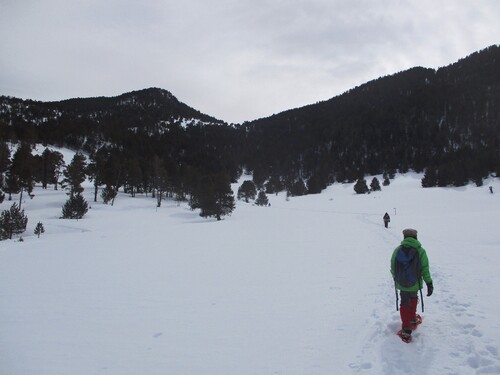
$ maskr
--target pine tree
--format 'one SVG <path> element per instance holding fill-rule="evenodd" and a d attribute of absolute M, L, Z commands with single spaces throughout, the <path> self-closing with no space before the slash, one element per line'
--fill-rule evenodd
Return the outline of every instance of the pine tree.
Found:
<path fill-rule="evenodd" d="M 6 143 L 4 142 L 0 142 L 0 174 L 1 174 L 5 173 L 8 169 L 10 164 L 10 150 Z"/>
<path fill-rule="evenodd" d="M 12 200 L 12 194 L 16 194 L 20 192 L 21 188 L 19 183 L 19 179 L 17 175 L 13 174 L 11 170 L 9 169 L 6 174 L 6 176 L 4 186 L 4 190 L 9 196 L 8 201 Z"/>
<path fill-rule="evenodd" d="M 233 192 L 231 188 L 230 180 L 228 176 L 224 173 L 220 173 L 215 176 L 215 181 L 214 185 L 215 189 L 215 209 L 216 207 L 215 214 L 217 220 L 221 220 L 222 216 L 230 215 L 235 207 L 235 202 Z"/>
<path fill-rule="evenodd" d="M 453 170 L 450 164 L 448 163 L 443 163 L 438 167 L 437 174 L 437 186 L 440 187 L 446 187 L 452 185 L 453 181 Z"/>
<path fill-rule="evenodd" d="M 215 217 L 218 221 L 222 219 L 222 216 L 230 215 L 235 207 L 234 196 L 231 187 L 229 177 L 223 173 L 208 175 L 202 178 L 201 184 L 197 185 L 196 189 L 193 193 L 191 198 L 190 203 L 192 209 L 199 208 L 201 209 L 200 216 L 205 217 Z"/>
<path fill-rule="evenodd" d="M 0 142 L 0 204 L 4 201 L 5 195 L 2 191 L 5 187 L 4 184 L 5 180 L 4 175 L 7 170 L 8 170 L 10 163 L 10 152 L 9 148 L 5 142 Z"/>
<path fill-rule="evenodd" d="M 105 186 L 101 191 L 101 198 L 102 198 L 104 203 L 107 204 L 113 201 L 115 198 L 117 194 L 117 191 L 112 188 L 108 186 Z"/>
<path fill-rule="evenodd" d="M 383 176 L 383 186 L 389 186 L 390 184 L 390 180 L 388 175 L 386 174 L 388 173 L 384 173 Z"/>
<path fill-rule="evenodd" d="M 302 196 L 306 194 L 307 193 L 307 189 L 305 184 L 303 180 L 299 179 L 291 183 L 289 187 L 287 192 L 289 196 Z"/>
<path fill-rule="evenodd" d="M 69 219 L 80 219 L 87 213 L 88 209 L 88 205 L 84 198 L 83 198 L 81 194 L 77 194 L 70 196 L 64 205 L 62 211 L 62 218 Z"/>
<path fill-rule="evenodd" d="M 381 187 L 378 179 L 376 178 L 378 177 L 374 177 L 370 185 L 372 191 L 380 191 L 381 189 Z"/>
<path fill-rule="evenodd" d="M 104 164 L 102 172 L 102 180 L 108 193 L 108 197 L 113 197 L 105 203 L 110 202 L 113 207 L 114 201 L 118 193 L 120 187 L 123 183 L 124 173 L 124 160 L 120 150 L 116 149 L 112 149 L 109 154 L 109 155 Z"/>
<path fill-rule="evenodd" d="M 42 186 L 45 190 L 48 184 L 54 184 L 54 190 L 58 190 L 58 185 L 59 179 L 62 174 L 62 169 L 64 166 L 64 160 L 63 156 L 60 152 L 56 151 L 51 151 L 50 149 L 46 148 L 41 156 L 41 162 L 40 181 L 42 182 Z"/>
<path fill-rule="evenodd" d="M 17 205 L 17 203 L 13 203 L 13 204 L 9 210 L 5 210 L 1 213 L 0 218 L 0 240 L 11 239 L 13 235 L 23 233 L 26 229 L 28 219 L 23 210 L 20 209 Z"/>
<path fill-rule="evenodd" d="M 65 189 L 69 190 L 69 195 L 72 197 L 82 193 L 84 189 L 81 185 L 86 177 L 86 159 L 84 155 L 80 153 L 76 153 L 73 158 L 70 164 L 66 168 L 63 173 L 64 178 L 61 184 Z"/>
<path fill-rule="evenodd" d="M 161 207 L 162 202 L 164 193 L 168 190 L 168 175 L 163 162 L 158 156 L 153 156 L 152 180 L 154 196 L 156 196 L 157 202 L 157 207 Z"/>
<path fill-rule="evenodd" d="M 265 185 L 266 191 L 266 193 L 277 193 L 283 190 L 283 185 L 279 177 L 274 175 L 273 175 Z"/>
<path fill-rule="evenodd" d="M 425 171 L 423 178 L 421 179 L 421 183 L 422 187 L 426 188 L 429 187 L 433 187 L 437 185 L 437 172 L 436 168 L 428 167 Z"/>
<path fill-rule="evenodd" d="M 259 191 L 258 196 L 255 202 L 256 205 L 263 206 L 267 206 L 269 203 L 267 196 L 264 191 Z"/>
<path fill-rule="evenodd" d="M 368 192 L 369 190 L 365 179 L 363 178 L 359 178 L 354 186 L 354 189 L 357 194 L 364 194 Z"/>
<path fill-rule="evenodd" d="M 237 196 L 238 200 L 243 198 L 248 204 L 250 198 L 251 199 L 255 199 L 255 197 L 257 193 L 256 187 L 254 182 L 249 180 L 245 180 L 238 190 Z"/>
<path fill-rule="evenodd" d="M 254 183 L 256 187 L 261 188 L 262 188 L 265 182 L 268 178 L 269 176 L 267 170 L 267 168 L 258 168 L 254 169 L 252 178 Z"/>
<path fill-rule="evenodd" d="M 135 193 L 139 191 L 139 187 L 143 179 L 142 174 L 142 170 L 140 166 L 139 162 L 137 158 L 133 158 L 127 162 L 127 168 L 125 177 L 127 186 L 130 193 L 132 197 L 135 197 Z"/>
<path fill-rule="evenodd" d="M 326 188 L 327 184 L 324 181 L 322 177 L 319 173 L 315 173 L 308 179 L 307 184 L 307 194 L 317 194 L 321 193 L 322 190 Z"/>
<path fill-rule="evenodd" d="M 38 222 L 34 230 L 34 234 L 38 236 L 38 238 L 39 238 L 41 234 L 45 233 L 45 230 L 43 224 L 40 222 Z"/>
<path fill-rule="evenodd" d="M 106 160 L 109 156 L 109 151 L 106 147 L 102 147 L 94 152 L 89 157 L 90 161 L 87 167 L 87 171 L 90 181 L 92 181 L 94 185 L 94 202 L 98 202 L 97 201 L 99 186 L 101 186 L 103 182 L 103 173 L 104 165 Z"/>
<path fill-rule="evenodd" d="M 10 177 L 17 179 L 17 183 L 20 191 L 19 204 L 19 208 L 21 208 L 23 195 L 23 191 L 26 191 L 31 197 L 35 181 L 35 167 L 34 158 L 31 152 L 31 145 L 22 142 L 13 156 L 12 163 L 10 169 Z"/>

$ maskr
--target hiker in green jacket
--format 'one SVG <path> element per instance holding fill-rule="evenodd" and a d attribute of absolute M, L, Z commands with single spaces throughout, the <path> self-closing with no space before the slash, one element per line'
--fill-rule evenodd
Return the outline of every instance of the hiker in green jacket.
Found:
<path fill-rule="evenodd" d="M 399 334 L 405 343 L 411 341 L 411 333 L 421 322 L 421 317 L 416 314 L 416 310 L 418 302 L 418 293 L 423 287 L 423 281 L 427 286 L 427 296 L 431 296 L 433 292 L 433 284 L 429 269 L 429 261 L 425 250 L 417 239 L 417 230 L 413 229 L 404 229 L 403 234 L 404 238 L 400 245 L 394 250 L 391 260 L 391 272 L 394 279 L 396 288 L 400 291 L 400 313 L 402 324 L 402 329 Z"/>

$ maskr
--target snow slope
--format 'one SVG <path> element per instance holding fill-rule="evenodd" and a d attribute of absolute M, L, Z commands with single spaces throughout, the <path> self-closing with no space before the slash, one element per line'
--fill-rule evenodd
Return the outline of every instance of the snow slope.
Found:
<path fill-rule="evenodd" d="M 202 219 L 186 205 L 167 201 L 157 210 L 154 198 L 118 196 L 114 207 L 95 202 L 84 219 L 76 221 L 58 219 L 66 197 L 62 191 L 35 189 L 35 198 L 24 203 L 30 221 L 23 241 L 0 241 L 0 373 L 8 375 L 169 374 L 230 374 L 245 375 L 268 374 L 500 374 L 499 265 L 500 184 L 492 179 L 482 187 L 421 189 L 419 175 L 407 174 L 398 177 L 380 192 L 355 196 L 352 184 L 333 185 L 321 194 L 286 200 L 284 194 L 269 196 L 271 207 L 258 207 L 239 201 L 233 215 L 220 222 Z M 429 256 L 436 293 L 425 300 L 424 321 L 411 344 L 403 344 L 394 333 L 400 328 L 393 284 L 389 271 L 390 255 L 401 239 L 401 230 L 414 226 Z M 41 220 L 47 232 L 39 238 L 33 235 L 33 228 Z M 387 211 L 392 216 L 389 228 L 385 230 L 381 216 Z M 87 201 L 92 202 L 91 188 L 85 190 Z M 5 201 L 0 208 L 7 209 L 12 203 Z M 495 195 L 488 192 L 488 185 L 494 186 Z"/>

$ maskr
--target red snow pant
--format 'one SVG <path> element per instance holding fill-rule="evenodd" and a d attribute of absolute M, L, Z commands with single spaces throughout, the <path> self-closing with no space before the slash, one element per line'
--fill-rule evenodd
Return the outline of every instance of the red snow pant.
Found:
<path fill-rule="evenodd" d="M 416 318 L 416 312 L 418 300 L 417 292 L 400 291 L 401 302 L 400 305 L 400 313 L 402 324 L 403 330 L 412 330 L 412 323 Z"/>

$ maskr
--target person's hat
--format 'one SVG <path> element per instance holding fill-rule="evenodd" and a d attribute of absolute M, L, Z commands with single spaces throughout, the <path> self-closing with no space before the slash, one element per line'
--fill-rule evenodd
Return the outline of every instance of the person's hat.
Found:
<path fill-rule="evenodd" d="M 408 229 L 404 229 L 403 232 L 404 238 L 409 237 L 411 237 L 417 239 L 417 231 L 416 229 L 406 228 Z"/>

